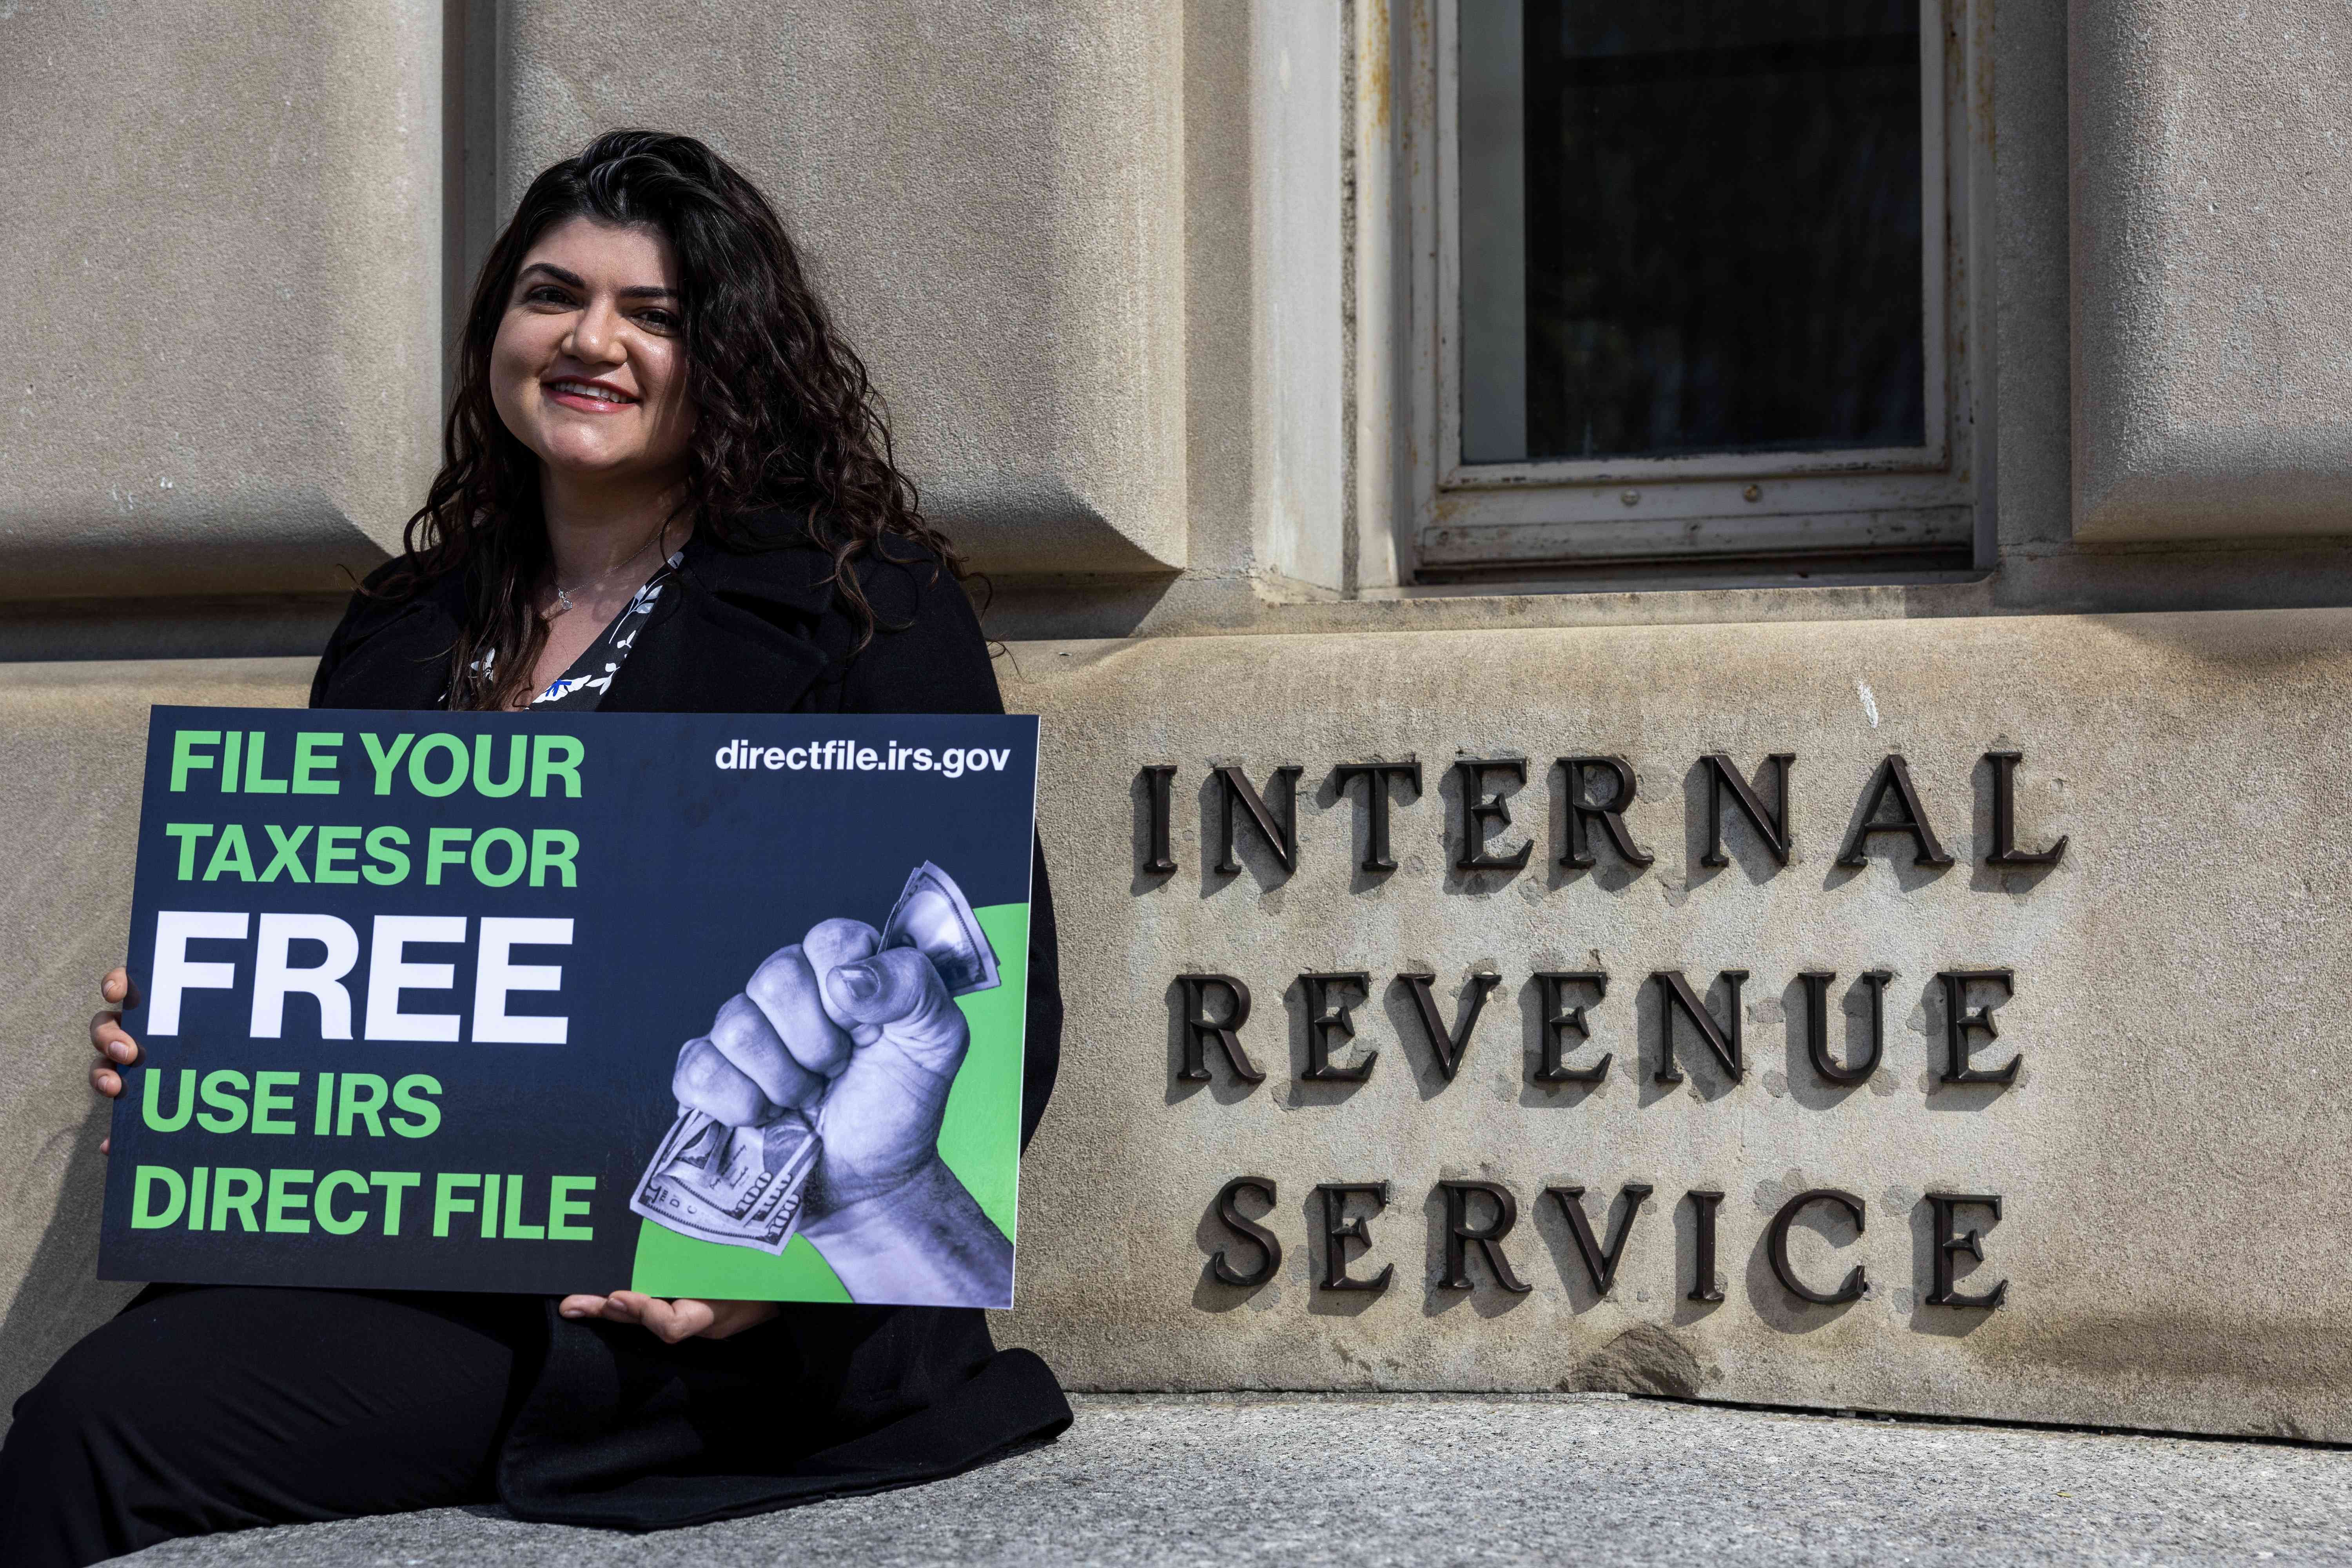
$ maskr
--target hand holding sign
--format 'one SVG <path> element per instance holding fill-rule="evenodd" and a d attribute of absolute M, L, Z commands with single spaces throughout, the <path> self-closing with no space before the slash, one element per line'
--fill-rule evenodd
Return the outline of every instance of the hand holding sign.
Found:
<path fill-rule="evenodd" d="M 126 969 L 119 964 L 100 980 L 100 995 L 109 1005 L 93 1016 L 89 1027 L 90 1043 L 100 1059 L 90 1066 L 89 1078 L 93 1089 L 110 1100 L 118 1097 L 123 1089 L 121 1071 L 141 1058 L 137 1043 L 122 1027 L 121 1008 L 136 1001 Z M 110 1152 L 110 1138 L 101 1140 L 100 1153 Z"/>

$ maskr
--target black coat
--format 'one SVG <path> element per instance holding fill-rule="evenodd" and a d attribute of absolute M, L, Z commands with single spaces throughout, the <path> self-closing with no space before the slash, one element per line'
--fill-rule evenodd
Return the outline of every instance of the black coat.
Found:
<path fill-rule="evenodd" d="M 1029 1351 L 995 1349 L 980 1310 L 787 1304 L 779 1319 L 729 1340 L 668 1346 L 635 1326 L 562 1320 L 548 1301 L 545 1352 L 519 1404 L 496 1466 L 499 1497 L 521 1519 L 642 1530 L 701 1522 L 937 1479 L 975 1465 L 1014 1443 L 1058 1435 L 1072 1415 L 1048 1367 Z M 940 713 L 1003 711 L 985 642 L 961 587 L 908 545 L 891 545 L 892 560 L 862 559 L 855 570 L 884 626 L 863 650 L 831 584 L 832 560 L 778 521 L 773 549 L 742 552 L 696 539 L 600 705 L 614 711 Z M 439 707 L 465 598 L 464 581 L 453 575 L 398 603 L 359 595 L 328 644 L 310 691 L 313 707 L 406 710 Z M 1055 1078 L 1062 1017 L 1052 905 L 1041 853 L 1034 870 L 1022 1142 L 1034 1131 Z"/>

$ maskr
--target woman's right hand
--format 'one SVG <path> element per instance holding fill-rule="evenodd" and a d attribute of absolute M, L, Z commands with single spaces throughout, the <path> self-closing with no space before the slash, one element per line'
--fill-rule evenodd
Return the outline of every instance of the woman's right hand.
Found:
<path fill-rule="evenodd" d="M 121 1068 L 135 1064 L 140 1057 L 138 1043 L 121 1028 L 120 1006 L 132 1000 L 127 970 L 119 965 L 105 975 L 100 984 L 101 997 L 111 1005 L 94 1014 L 89 1026 L 90 1042 L 99 1058 L 89 1068 L 90 1085 L 101 1095 L 112 1100 L 122 1092 L 123 1083 Z M 100 1142 L 101 1153 L 110 1152 L 110 1138 Z"/>

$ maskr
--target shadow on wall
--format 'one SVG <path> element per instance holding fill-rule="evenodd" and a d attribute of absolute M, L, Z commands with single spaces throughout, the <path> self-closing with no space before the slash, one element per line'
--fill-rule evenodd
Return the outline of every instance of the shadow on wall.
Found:
<path fill-rule="evenodd" d="M 16 1400 L 37 1382 L 68 1347 L 130 1300 L 138 1285 L 96 1279 L 96 1257 L 107 1158 L 98 1152 L 109 1112 L 93 1106 L 77 1127 L 58 1131 L 50 1141 L 69 1140 L 71 1149 L 55 1210 L 21 1271 L 21 1283 L 0 1325 L 0 1413 L 2 1431 Z"/>
<path fill-rule="evenodd" d="M 1064 479 L 1054 475 L 975 477 L 947 473 L 926 479 L 920 489 L 925 511 L 983 570 L 1015 574 L 1166 574 L 1179 569 L 1177 563 L 1160 560 L 1125 536 L 1091 501 L 1076 494 Z"/>

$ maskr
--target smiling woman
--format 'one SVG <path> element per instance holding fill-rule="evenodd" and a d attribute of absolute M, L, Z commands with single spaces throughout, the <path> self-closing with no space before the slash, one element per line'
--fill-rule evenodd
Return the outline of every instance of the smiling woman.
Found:
<path fill-rule="evenodd" d="M 1001 697 L 954 549 L 920 514 L 859 359 L 835 336 L 783 227 L 759 191 L 695 140 L 616 131 L 538 176 L 488 258 L 467 309 L 440 472 L 408 526 L 405 552 L 368 578 L 325 649 L 310 694 L 313 707 L 402 710 L 578 708 L 699 712 L 1002 712 Z M 728 1517 L 944 1476 L 1066 1426 L 1070 1410 L 1042 1361 L 995 1348 L 978 1310 L 651 1299 L 629 1290 L 562 1299 L 156 1287 L 76 1347 L 19 1403 L 0 1458 L 0 1536 L 16 1563 L 84 1564 L 184 1534 L 496 1499 L 520 1517 L 642 1530 Z M 873 1256 L 937 1271 L 957 1266 L 959 1185 L 910 1184 L 880 1215 L 822 1162 L 809 1187 L 837 1274 Z M 1034 1130 L 1055 1075 L 1061 1019 L 1053 908 L 1040 855 L 1034 863 L 1022 1139 Z M 116 1011 L 131 986 L 117 968 L 90 1029 L 93 1088 L 114 1098 L 141 1055 Z"/>
<path fill-rule="evenodd" d="M 891 440 L 862 362 L 835 333 L 790 238 L 764 197 L 713 153 L 688 140 L 618 132 L 537 179 L 488 258 L 467 310 L 446 437 L 447 461 L 409 528 L 409 552 L 375 588 L 395 600 L 462 569 L 484 586 L 450 651 L 448 677 L 459 707 L 525 707 L 594 650 L 598 634 L 689 535 L 732 551 L 765 551 L 785 533 L 832 556 L 833 590 L 860 647 L 877 626 L 862 560 L 961 574 L 959 555 L 920 513 L 912 487 L 892 462 Z"/>
<path fill-rule="evenodd" d="M 519 649 L 506 668 L 529 670 L 530 681 L 496 687 L 517 706 L 549 693 L 633 597 L 673 529 L 684 533 L 677 514 L 694 416 L 684 387 L 676 258 L 667 237 L 650 225 L 615 226 L 581 216 L 563 222 L 541 238 L 520 267 L 491 350 L 488 387 L 503 427 L 541 460 L 551 567 L 537 606 L 542 631 L 536 658 L 526 668 Z M 497 669 L 495 643 L 480 656 L 485 671 Z"/>

